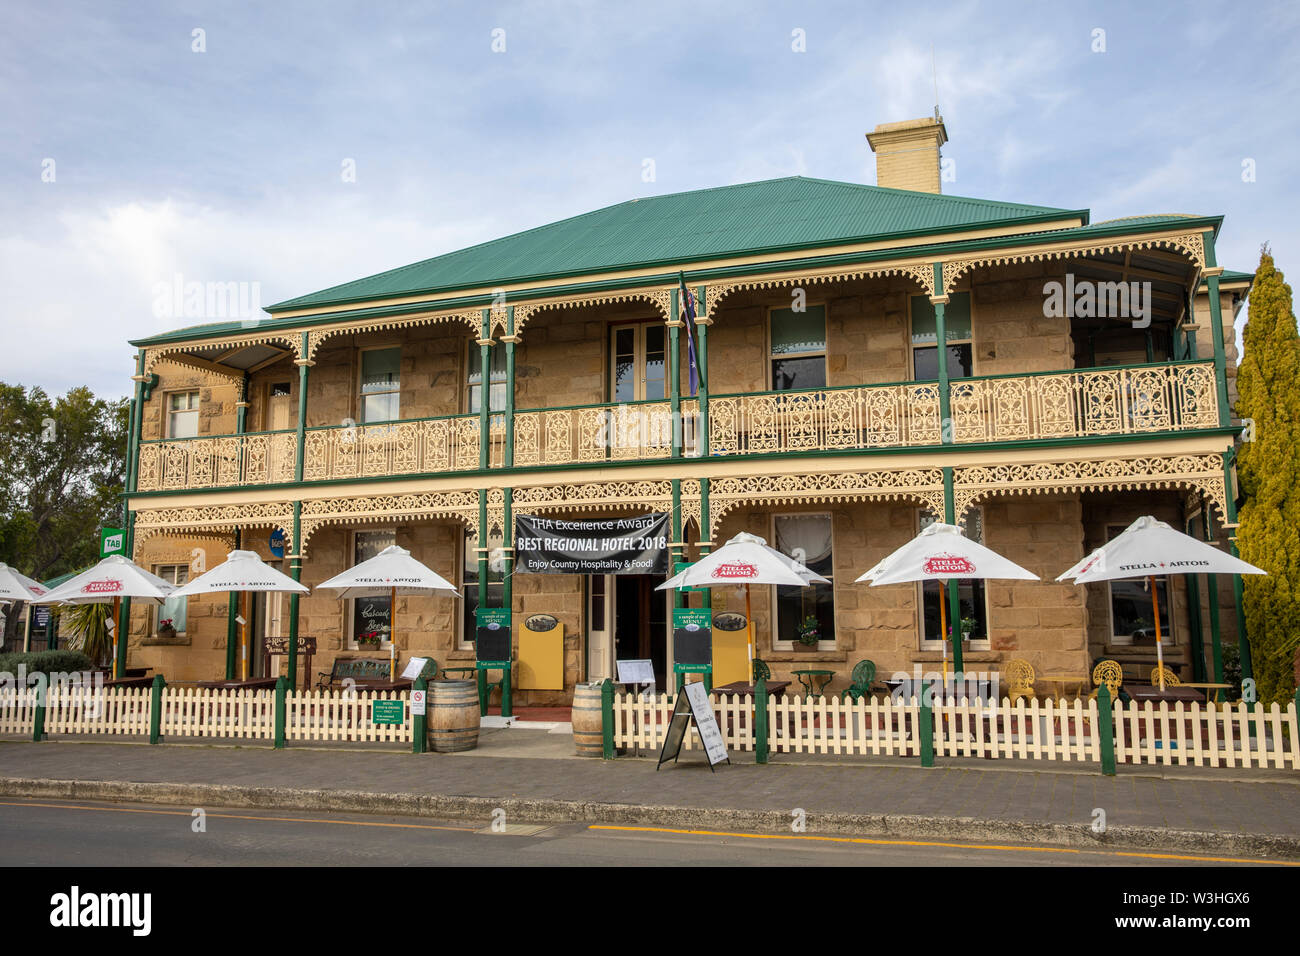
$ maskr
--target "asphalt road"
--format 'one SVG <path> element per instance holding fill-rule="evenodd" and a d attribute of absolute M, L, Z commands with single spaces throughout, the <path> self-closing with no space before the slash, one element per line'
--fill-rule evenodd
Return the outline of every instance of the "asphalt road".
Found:
<path fill-rule="evenodd" d="M 604 827 L 579 823 L 546 826 L 515 824 L 503 819 L 504 832 L 493 832 L 493 821 L 439 820 L 310 812 L 213 809 L 202 816 L 204 832 L 196 832 L 195 808 L 77 802 L 7 800 L 0 803 L 0 866 L 371 866 L 437 865 L 442 866 L 671 866 L 692 865 L 767 866 L 1181 866 L 1270 863 L 1183 854 L 1021 845 L 994 846 L 965 841 L 957 831 L 945 840 L 901 841 L 790 833 L 779 835 Z"/>

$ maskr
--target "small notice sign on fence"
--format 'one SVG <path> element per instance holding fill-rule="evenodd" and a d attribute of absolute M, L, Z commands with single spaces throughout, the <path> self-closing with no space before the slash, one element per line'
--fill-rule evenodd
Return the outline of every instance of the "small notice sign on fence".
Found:
<path fill-rule="evenodd" d="M 412 690 L 410 699 L 411 703 L 412 716 L 425 716 L 427 713 L 427 704 L 426 699 L 427 691 L 416 690 Z"/>
<path fill-rule="evenodd" d="M 372 702 L 371 717 L 372 724 L 403 724 L 405 719 L 405 705 L 403 700 L 376 700 Z"/>

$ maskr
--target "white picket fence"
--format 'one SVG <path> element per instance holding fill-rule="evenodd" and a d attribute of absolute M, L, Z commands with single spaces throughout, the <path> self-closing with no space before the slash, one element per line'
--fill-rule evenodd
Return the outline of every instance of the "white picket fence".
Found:
<path fill-rule="evenodd" d="M 412 743 L 413 723 L 407 692 L 341 690 L 288 692 L 285 696 L 285 736 L 288 741 Z M 160 699 L 160 732 L 164 739 L 228 739 L 274 741 L 275 732 L 275 693 L 271 690 L 226 690 L 177 686 L 163 688 Z M 152 708 L 151 688 L 99 688 L 76 685 L 50 688 L 46 698 L 45 731 L 49 737 L 73 735 L 110 735 L 147 738 L 149 734 Z M 32 736 L 36 699 L 36 688 L 0 689 L 0 734 Z M 377 724 L 372 721 L 374 701 L 403 700 L 403 721 L 398 724 Z"/>
<path fill-rule="evenodd" d="M 1300 733 L 1295 702 L 1250 710 L 1247 704 L 1119 703 L 1113 704 L 1112 727 L 1116 763 L 1222 767 L 1250 767 L 1300 770 Z M 1097 763 L 1103 759 L 1096 700 L 1002 700 L 995 705 L 949 698 L 932 706 L 934 756 Z M 768 747 L 770 753 L 920 757 L 920 706 L 917 698 L 848 700 L 822 697 L 768 697 Z M 646 751 L 659 750 L 671 719 L 676 698 L 666 694 L 642 698 L 632 693 L 614 694 L 614 745 Z M 753 697 L 722 694 L 710 696 L 721 732 L 730 751 L 755 750 Z M 685 736 L 685 749 L 699 748 L 694 734 Z"/>

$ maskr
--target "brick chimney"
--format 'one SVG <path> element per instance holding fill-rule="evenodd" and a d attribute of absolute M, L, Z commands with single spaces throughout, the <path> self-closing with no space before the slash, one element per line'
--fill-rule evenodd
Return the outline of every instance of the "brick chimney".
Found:
<path fill-rule="evenodd" d="M 948 141 L 942 117 L 934 117 L 882 124 L 866 135 L 871 148 L 877 157 L 877 186 L 933 193 L 941 193 L 940 160 L 940 147 Z"/>

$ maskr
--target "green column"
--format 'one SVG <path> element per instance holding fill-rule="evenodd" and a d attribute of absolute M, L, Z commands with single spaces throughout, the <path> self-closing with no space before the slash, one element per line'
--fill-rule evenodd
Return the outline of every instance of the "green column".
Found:
<path fill-rule="evenodd" d="M 1215 374 L 1218 394 L 1220 426 L 1226 426 L 1230 424 L 1231 419 L 1226 378 L 1226 357 L 1224 343 L 1224 331 L 1220 301 L 1218 270 L 1216 265 L 1212 232 L 1206 232 L 1204 236 L 1207 267 L 1207 271 L 1213 270 L 1216 274 L 1207 276 Z"/>
<path fill-rule="evenodd" d="M 954 674 L 962 672 L 964 667 L 960 622 L 960 602 L 959 587 L 956 580 L 947 580 L 944 585 L 949 606 L 948 620 L 952 635 L 951 640 L 953 652 Z M 945 523 L 956 524 L 955 505 L 953 487 L 953 468 L 944 466 L 943 471 Z M 947 635 L 941 635 L 941 639 L 948 639 Z"/>
<path fill-rule="evenodd" d="M 602 729 L 603 759 L 614 759 L 616 755 L 613 733 L 614 729 L 613 706 L 614 686 L 613 681 L 607 678 L 601 686 Z"/>
<path fill-rule="evenodd" d="M 1114 776 L 1116 771 L 1115 766 L 1113 723 L 1113 703 L 1107 686 L 1103 683 L 1099 686 L 1096 700 L 1098 715 L 1097 721 L 1102 771 L 1103 775 Z"/>
<path fill-rule="evenodd" d="M 291 592 L 289 600 L 289 619 L 288 678 L 290 690 L 297 690 L 296 680 L 298 661 L 300 594 Z M 294 581 L 301 581 L 302 565 L 301 524 L 301 501 L 294 501 L 294 507 L 290 562 L 290 574 Z M 305 675 L 306 681 L 310 685 L 310 675 Z"/>
<path fill-rule="evenodd" d="M 514 567 L 513 530 L 513 516 L 512 512 L 513 498 L 513 488 L 504 488 L 503 535 L 503 608 L 512 609 L 512 579 Z"/>
<path fill-rule="evenodd" d="M 754 717 L 755 758 L 757 764 L 767 764 L 769 760 L 768 717 L 768 695 L 765 679 L 760 678 L 755 684 L 754 705 L 755 710 Z"/>
<path fill-rule="evenodd" d="M 700 479 L 701 493 L 700 525 L 701 539 L 699 551 L 701 559 L 711 552 L 711 518 L 709 493 L 710 495 L 710 479 L 705 477 Z M 702 608 L 712 609 L 712 590 L 705 587 L 702 594 Z"/>
<path fill-rule="evenodd" d="M 504 467 L 513 469 L 515 394 L 515 347 L 517 343 L 515 332 L 515 307 L 511 306 L 507 308 L 507 334 L 502 340 L 505 346 L 507 384 L 506 382 L 505 435 Z"/>
<path fill-rule="evenodd" d="M 138 476 L 138 456 L 142 428 L 145 379 L 144 374 L 145 354 L 143 350 L 138 350 L 135 376 L 136 386 L 129 417 L 128 446 L 125 492 L 122 497 L 123 526 L 127 557 L 134 559 L 134 516 L 130 509 L 128 495 L 136 491 Z M 118 642 L 117 673 L 124 673 L 131 613 L 131 599 L 127 597 L 122 600 L 116 626 L 121 637 Z M 47 649 L 54 649 L 50 636 L 53 629 L 53 619 L 47 626 Z M 30 631 L 31 616 L 29 609 L 28 628 Z"/>
<path fill-rule="evenodd" d="M 675 478 L 670 481 L 671 491 L 671 523 L 670 562 L 669 575 L 675 574 L 676 564 L 683 560 L 681 506 L 681 480 Z M 685 596 L 680 589 L 674 588 L 672 592 L 673 608 L 680 608 L 685 606 Z"/>
<path fill-rule="evenodd" d="M 935 311 L 938 385 L 940 402 L 941 442 L 945 444 L 951 444 L 953 439 L 953 428 L 950 409 L 950 384 L 947 366 L 945 309 L 947 298 L 943 285 L 942 263 L 933 263 L 935 295 L 930 298 Z"/>
<path fill-rule="evenodd" d="M 1253 665 L 1244 614 L 1243 595 L 1243 582 L 1240 574 L 1233 574 L 1233 589 L 1237 623 L 1242 680 L 1253 679 Z M 1223 453 L 1223 460 L 1225 483 L 1225 502 L 1231 555 L 1239 558 L 1239 553 L 1235 540 L 1237 520 L 1236 499 L 1237 490 L 1234 483 L 1232 470 L 1233 452 L 1229 451 Z"/>
<path fill-rule="evenodd" d="M 412 713 L 413 730 L 412 753 L 421 754 L 426 751 L 427 725 L 427 715 Z M 413 690 L 426 693 L 426 708 L 427 706 L 427 688 L 428 682 L 425 677 L 421 676 L 416 679 Z"/>
<path fill-rule="evenodd" d="M 672 444 L 671 453 L 673 458 L 680 458 L 682 451 L 682 430 L 680 410 L 681 400 L 680 375 L 679 330 L 681 320 L 679 310 L 679 292 L 675 287 L 670 293 L 670 309 L 668 325 L 669 341 L 668 348 L 670 395 L 670 410 L 672 425 Z"/>
<path fill-rule="evenodd" d="M 1195 361 L 1199 358 L 1196 332 L 1193 327 L 1196 321 L 1195 314 L 1195 287 L 1189 292 L 1186 305 L 1187 319 L 1187 327 L 1185 332 L 1187 360 Z"/>
<path fill-rule="evenodd" d="M 119 638 L 117 642 L 115 674 L 121 676 L 125 674 L 128 647 L 131 606 L 129 598 L 123 598 L 120 605 L 117 624 Z M 134 530 L 135 516 L 134 512 L 127 511 L 124 531 L 126 544 L 126 555 L 131 559 L 134 555 Z M 28 622 L 30 627 L 30 612 Z"/>
<path fill-rule="evenodd" d="M 301 483 L 303 479 L 305 459 L 305 435 L 307 412 L 307 396 L 309 380 L 309 369 L 314 363 L 307 358 L 308 334 L 304 332 L 301 337 L 301 356 L 296 362 L 299 369 L 298 413 L 296 431 L 295 481 Z"/>
<path fill-rule="evenodd" d="M 476 545 L 478 575 L 479 607 L 488 608 L 488 564 L 487 543 L 489 535 L 487 504 L 487 489 L 479 488 L 478 495 L 479 518 Z"/>
<path fill-rule="evenodd" d="M 1189 627 L 1193 680 L 1197 682 L 1205 682 L 1203 631 L 1203 624 L 1201 615 L 1199 581 L 1197 575 L 1189 575 L 1186 577 L 1188 592 Z M 1194 532 L 1193 522 L 1189 521 L 1185 525 L 1185 531 L 1190 537 Z"/>
<path fill-rule="evenodd" d="M 490 392 L 490 352 L 492 341 L 489 336 L 490 328 L 490 309 L 483 309 L 482 314 L 481 338 L 477 341 L 480 347 L 480 464 L 480 469 L 486 471 L 490 465 L 490 449 L 491 445 L 490 426 L 490 407 L 491 403 Z"/>
<path fill-rule="evenodd" d="M 697 319 L 695 331 L 697 332 L 697 360 L 699 384 L 698 388 L 699 414 L 697 440 L 698 455 L 702 457 L 709 457 L 711 453 L 709 422 L 708 353 L 707 346 L 707 331 L 712 321 L 705 316 L 707 287 L 701 286 L 696 288 L 697 308 Z M 707 521 L 702 527 L 703 537 L 708 536 Z"/>
<path fill-rule="evenodd" d="M 1224 672 L 1221 641 L 1219 594 L 1217 580 L 1218 576 L 1214 574 L 1206 574 L 1206 587 L 1208 598 L 1213 674 L 1213 682 L 1224 683 Z M 1204 540 L 1210 543 L 1213 539 L 1209 516 L 1209 502 L 1202 501 L 1202 531 Z M 1215 694 L 1216 700 L 1223 700 L 1222 690 Z"/>

